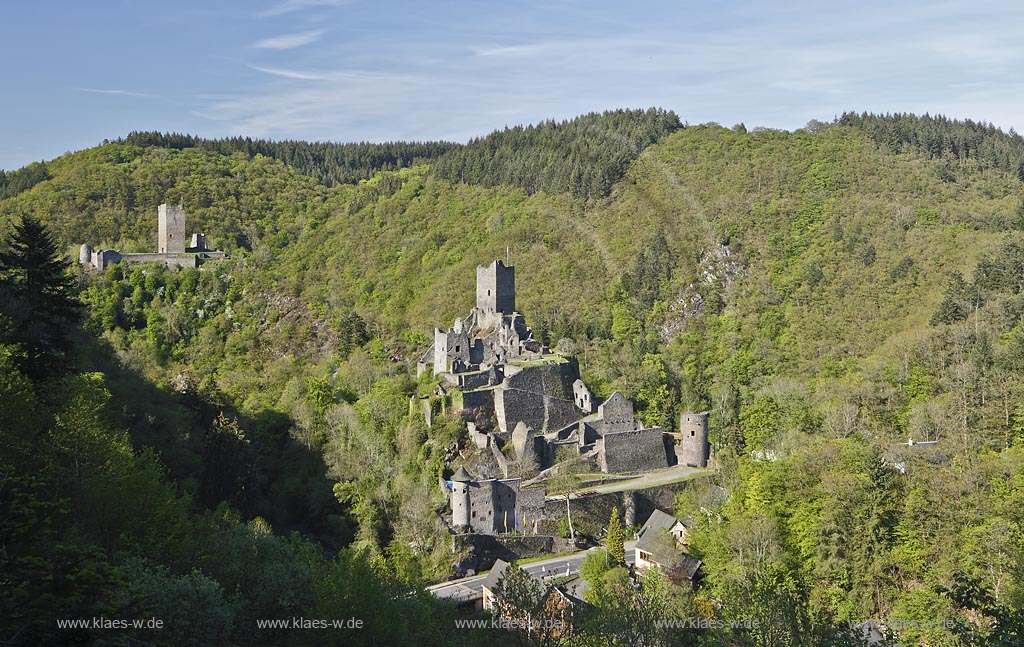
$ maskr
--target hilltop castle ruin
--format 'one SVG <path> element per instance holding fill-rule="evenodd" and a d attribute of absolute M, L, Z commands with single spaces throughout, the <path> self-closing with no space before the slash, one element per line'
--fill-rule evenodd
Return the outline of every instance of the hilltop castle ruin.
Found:
<path fill-rule="evenodd" d="M 476 307 L 446 330 L 434 329 L 434 344 L 419 358 L 418 373 L 430 370 L 441 379 L 436 394 L 447 398 L 467 422 L 470 441 L 490 464 L 496 464 L 501 474 L 486 474 L 475 480 L 463 467 L 443 485 L 451 493 L 452 527 L 491 535 L 536 525 L 537 496 L 543 504 L 543 489 L 522 486 L 519 479 L 509 478 L 510 460 L 528 462 L 543 470 L 557 467 L 558 460 L 581 456 L 606 474 L 634 474 L 678 464 L 707 467 L 709 455 L 706 414 L 683 413 L 676 433 L 666 433 L 659 427 L 647 427 L 635 416 L 633 403 L 617 391 L 600 402 L 582 380 L 576 360 L 554 354 L 534 337 L 523 316 L 515 310 L 515 269 L 498 261 L 477 268 Z"/>
<path fill-rule="evenodd" d="M 183 207 L 161 204 L 158 208 L 158 253 L 122 253 L 116 250 L 99 249 L 95 251 L 87 242 L 81 245 L 79 253 L 79 262 L 99 270 L 103 270 L 116 263 L 141 263 L 158 262 L 170 267 L 196 267 L 209 260 L 225 258 L 226 253 L 207 249 L 205 233 L 193 233 L 188 245 L 186 244 L 185 213 Z"/>

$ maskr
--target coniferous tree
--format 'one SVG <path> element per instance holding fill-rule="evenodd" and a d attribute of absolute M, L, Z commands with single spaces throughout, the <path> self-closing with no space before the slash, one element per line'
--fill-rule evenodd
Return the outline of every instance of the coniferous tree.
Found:
<path fill-rule="evenodd" d="M 943 300 L 931 319 L 930 324 L 934 326 L 961 321 L 969 315 L 969 289 L 963 276 L 958 270 L 953 270 L 949 275 L 946 292 Z"/>
<path fill-rule="evenodd" d="M 621 524 L 619 520 L 619 513 L 616 506 L 612 511 L 608 526 L 607 543 L 607 549 L 612 562 L 616 565 L 625 566 L 624 536 Z"/>
<path fill-rule="evenodd" d="M 54 238 L 42 223 L 33 216 L 25 216 L 15 228 L 0 256 L 0 343 L 17 345 L 21 354 L 19 364 L 30 378 L 37 379 L 53 375 L 66 363 L 71 347 L 70 332 L 81 316 L 81 304 L 76 295 L 74 280 L 70 275 L 68 261 L 62 258 Z"/>

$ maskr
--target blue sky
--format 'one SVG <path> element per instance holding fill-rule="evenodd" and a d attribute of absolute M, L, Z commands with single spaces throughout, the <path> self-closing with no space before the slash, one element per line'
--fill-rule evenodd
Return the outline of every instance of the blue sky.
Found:
<path fill-rule="evenodd" d="M 234 135 L 331 141 L 466 140 L 500 127 L 612 108 L 658 106 L 674 110 L 686 121 L 795 129 L 814 118 L 826 121 L 846 110 L 930 112 L 991 122 L 1006 129 L 1024 124 L 1024 3 L 977 0 L 969 2 L 730 2 L 722 0 L 630 3 L 539 0 L 524 2 L 401 2 L 353 0 L 52 1 L 6 2 L 0 26 L 3 95 L 0 104 L 0 168 L 9 170 L 137 130 L 178 131 L 213 137 Z"/>

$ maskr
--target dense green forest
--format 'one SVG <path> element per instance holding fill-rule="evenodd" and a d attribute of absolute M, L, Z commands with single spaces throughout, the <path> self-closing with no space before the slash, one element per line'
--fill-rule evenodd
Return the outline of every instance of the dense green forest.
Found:
<path fill-rule="evenodd" d="M 0 199 L 10 197 L 29 189 L 40 182 L 50 178 L 45 163 L 37 162 L 11 172 L 0 171 Z"/>
<path fill-rule="evenodd" d="M 25 362 L 32 342 L 13 308 L 3 310 L 2 347 L 0 485 L 1 560 L 2 638 L 17 644 L 68 644 L 115 640 L 114 634 L 58 634 L 54 617 L 89 617 L 133 609 L 174 621 L 177 633 L 138 632 L 154 644 L 473 644 L 530 637 L 452 629 L 453 614 L 416 591 L 422 582 L 443 576 L 451 562 L 450 541 L 434 511 L 444 503 L 436 484 L 450 446 L 466 441 L 460 420 L 440 416 L 430 427 L 409 412 L 409 397 L 434 386 L 413 367 L 432 331 L 471 307 L 475 267 L 507 253 L 517 269 L 518 306 L 541 339 L 575 352 L 585 379 L 602 397 L 621 389 L 647 422 L 672 428 L 681 410 L 709 411 L 719 472 L 678 496 L 675 513 L 694 519 L 693 552 L 705 562 L 706 584 L 694 594 L 661 580 L 634 591 L 610 563 L 590 565 L 596 611 L 566 643 L 609 644 L 843 645 L 837 629 L 864 618 L 899 619 L 899 644 L 955 645 L 1018 644 L 1024 598 L 1024 186 L 1018 174 L 1019 137 L 965 121 L 851 114 L 795 132 L 680 124 L 672 112 L 622 112 L 495 133 L 420 164 L 380 171 L 354 185 L 319 177 L 273 156 L 130 138 L 52 160 L 21 177 L 0 203 L 0 229 L 9 258 L 25 223 L 38 219 L 69 258 L 83 241 L 134 252 L 154 248 L 156 204 L 182 202 L 191 231 L 202 231 L 231 258 L 193 271 L 118 265 L 102 273 L 74 271 L 66 293 L 83 304 L 77 323 L 67 310 L 69 361 L 40 370 Z M 374 627 L 337 636 L 257 633 L 254 618 L 300 615 L 373 618 Z M 731 620 L 758 617 L 762 628 L 646 633 L 631 618 L 651 616 Z M 702 511 L 703 487 L 725 487 L 729 499 Z M 5 286 L 24 283 L 10 259 L 3 261 Z M 564 161 L 575 158 L 590 180 L 578 184 Z"/>
<path fill-rule="evenodd" d="M 403 168 L 434 159 L 457 147 L 451 142 L 418 142 L 354 143 L 342 144 L 325 142 L 273 141 L 239 137 L 219 139 L 206 139 L 178 133 L 134 132 L 116 142 L 143 147 L 156 147 L 179 150 L 193 148 L 214 151 L 224 155 L 240 152 L 250 158 L 260 155 L 279 160 L 303 174 L 308 175 L 329 186 L 345 183 L 353 183 L 372 177 L 377 171 Z"/>
<path fill-rule="evenodd" d="M 585 197 L 604 197 L 625 172 L 629 165 L 646 147 L 682 127 L 676 113 L 652 108 L 648 110 L 621 110 L 590 114 L 561 122 L 547 121 L 536 125 L 507 128 L 470 141 L 466 146 L 452 151 L 438 160 L 434 168 L 435 175 L 451 182 L 463 182 L 490 187 L 502 185 L 520 187 L 530 194 L 543 191 L 551 194 L 564 193 Z"/>
<path fill-rule="evenodd" d="M 1012 130 L 1007 134 L 992 125 L 968 120 L 949 119 L 941 115 L 934 116 L 926 115 L 920 117 L 912 114 L 875 115 L 866 113 L 858 114 L 850 112 L 842 115 L 836 123 L 858 128 L 878 143 L 895 151 L 912 150 L 932 158 L 948 158 L 956 161 L 971 159 L 979 161 L 986 165 L 1015 173 L 1024 182 L 1024 138 Z"/>

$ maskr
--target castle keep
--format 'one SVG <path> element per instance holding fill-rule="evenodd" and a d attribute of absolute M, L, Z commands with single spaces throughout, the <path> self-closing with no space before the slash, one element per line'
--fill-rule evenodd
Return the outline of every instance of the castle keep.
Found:
<path fill-rule="evenodd" d="M 183 209 L 180 205 L 176 207 L 161 203 L 158 208 L 158 253 L 165 254 L 177 254 L 184 253 L 186 249 L 185 242 L 185 214 Z"/>
<path fill-rule="evenodd" d="M 523 316 L 515 311 L 515 290 L 514 267 L 507 267 L 498 259 L 487 267 L 477 267 L 476 305 L 465 319 L 457 319 L 452 327 L 446 331 L 435 329 L 434 346 L 421 358 L 420 369 L 421 373 L 432 356 L 433 373 L 437 375 L 446 374 L 477 374 L 517 358 L 537 359 L 547 351 L 532 336 L 532 330 L 526 326 Z M 474 378 L 464 375 L 463 380 Z"/>
<path fill-rule="evenodd" d="M 95 250 L 87 243 L 80 245 L 79 262 L 99 270 L 103 270 L 116 263 L 141 263 L 158 262 L 170 267 L 197 267 L 206 261 L 225 258 L 226 254 L 221 251 L 214 251 L 207 248 L 205 234 L 197 233 L 192 235 L 190 244 L 186 244 L 185 213 L 183 207 L 161 204 L 158 208 L 158 253 L 122 253 L 116 250 L 99 249 Z"/>

